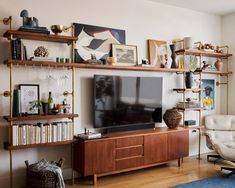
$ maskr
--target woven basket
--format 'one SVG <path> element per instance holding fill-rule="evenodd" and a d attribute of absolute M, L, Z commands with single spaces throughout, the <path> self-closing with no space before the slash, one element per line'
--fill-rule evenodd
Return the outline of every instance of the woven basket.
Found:
<path fill-rule="evenodd" d="M 178 127 L 179 124 L 182 118 L 182 116 L 178 111 L 177 109 L 173 108 L 174 109 L 170 109 L 166 110 L 165 115 L 164 113 L 163 118 L 165 122 L 169 129 L 170 128 L 174 128 Z"/>
<path fill-rule="evenodd" d="M 35 171 L 30 170 L 30 166 L 28 162 L 29 161 L 25 161 L 26 167 L 27 165 L 27 171 L 26 169 L 27 175 L 27 188 L 56 188 L 57 180 L 57 176 L 52 172 L 47 170 L 35 172 Z M 65 161 L 61 158 L 56 164 L 58 167 L 62 167 L 63 161 Z"/>

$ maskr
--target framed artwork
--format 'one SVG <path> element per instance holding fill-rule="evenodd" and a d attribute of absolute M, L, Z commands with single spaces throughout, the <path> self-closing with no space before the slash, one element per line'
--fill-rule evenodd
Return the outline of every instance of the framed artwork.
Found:
<path fill-rule="evenodd" d="M 214 110 L 215 106 L 214 106 L 215 90 L 215 80 L 211 79 L 202 79 L 202 88 L 203 90 L 201 94 L 202 106 L 205 110 Z"/>
<path fill-rule="evenodd" d="M 111 44 L 125 44 L 125 31 L 123 30 L 116 29 L 104 27 L 75 23 L 73 23 L 74 27 L 74 33 L 77 38 L 78 36 L 78 40 L 76 43 L 75 58 L 75 62 L 80 63 L 81 63 L 90 59 L 91 59 L 92 54 L 97 60 L 104 60 L 108 57 L 111 56 Z"/>
<path fill-rule="evenodd" d="M 113 57 L 117 59 L 116 65 L 122 65 L 133 66 L 138 64 L 137 46 L 133 45 L 128 45 L 116 44 L 112 44 L 112 53 Z"/>
<path fill-rule="evenodd" d="M 37 105 L 40 97 L 39 96 L 39 85 L 35 84 L 21 84 L 19 85 L 20 95 L 20 99 L 21 113 L 34 114 L 39 114 L 39 110 L 38 105 Z"/>
<path fill-rule="evenodd" d="M 162 66 L 160 65 L 165 65 L 167 62 L 167 43 L 166 41 L 154 40 L 148 40 L 148 51 L 150 63 L 152 65 L 160 68 Z"/>

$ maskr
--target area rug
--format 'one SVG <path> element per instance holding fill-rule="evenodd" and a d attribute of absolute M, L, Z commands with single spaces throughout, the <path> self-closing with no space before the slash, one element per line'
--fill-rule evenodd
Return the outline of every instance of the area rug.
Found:
<path fill-rule="evenodd" d="M 231 188 L 235 187 L 235 176 L 232 176 L 228 178 L 227 177 L 222 175 L 217 175 L 219 176 L 215 176 L 201 180 L 199 180 L 184 184 L 182 184 L 172 187 L 173 188 Z"/>

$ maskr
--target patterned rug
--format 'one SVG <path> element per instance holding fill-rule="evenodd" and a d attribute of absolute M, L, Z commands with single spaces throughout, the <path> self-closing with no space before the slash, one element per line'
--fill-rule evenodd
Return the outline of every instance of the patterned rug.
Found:
<path fill-rule="evenodd" d="M 178 185 L 171 188 L 235 188 L 235 176 L 232 176 L 228 178 L 227 177 L 222 175 L 217 175 L 219 176 L 216 176 L 208 178 L 201 180 L 194 181 L 189 183 Z"/>

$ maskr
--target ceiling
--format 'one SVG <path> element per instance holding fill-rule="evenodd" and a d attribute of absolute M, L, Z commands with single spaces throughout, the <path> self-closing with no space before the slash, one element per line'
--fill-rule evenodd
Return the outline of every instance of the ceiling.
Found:
<path fill-rule="evenodd" d="M 209 13 L 219 15 L 224 15 L 229 14 L 235 12 L 235 0 L 150 0 L 152 1 L 170 5 L 180 7 L 197 11 Z"/>

